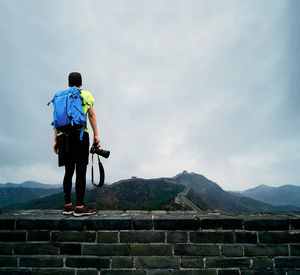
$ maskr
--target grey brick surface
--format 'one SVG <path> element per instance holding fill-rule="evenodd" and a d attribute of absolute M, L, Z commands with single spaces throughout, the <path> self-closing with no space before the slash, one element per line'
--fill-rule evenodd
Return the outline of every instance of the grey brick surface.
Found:
<path fill-rule="evenodd" d="M 0 243 L 0 255 L 11 255 L 13 251 L 14 247 L 14 244 L 10 243 Z"/>
<path fill-rule="evenodd" d="M 235 233 L 235 242 L 238 243 L 247 243 L 254 244 L 258 242 L 257 237 L 257 236 L 256 232 L 242 231 L 238 231 L 236 232 Z"/>
<path fill-rule="evenodd" d="M 253 264 L 252 263 L 252 268 L 257 269 L 262 269 L 273 268 L 273 258 L 267 257 L 259 257 L 255 258 L 252 258 Z"/>
<path fill-rule="evenodd" d="M 300 244 L 291 244 L 290 247 L 291 256 L 300 256 Z"/>
<path fill-rule="evenodd" d="M 0 267 L 0 275 L 30 275 L 32 274 L 31 270 L 28 268 L 24 268 L 8 267 Z"/>
<path fill-rule="evenodd" d="M 96 232 L 80 231 L 61 231 L 57 232 L 52 232 L 52 241 L 65 242 L 95 242 L 96 240 Z"/>
<path fill-rule="evenodd" d="M 167 242 L 170 243 L 183 243 L 187 242 L 188 236 L 187 237 L 187 232 L 185 231 L 168 231 L 167 234 Z"/>
<path fill-rule="evenodd" d="M 0 256 L 0 267 L 16 267 L 17 265 L 17 258 L 14 256 Z"/>
<path fill-rule="evenodd" d="M 133 224 L 133 229 L 138 230 L 149 230 L 153 228 L 153 224 L 152 217 L 148 215 L 139 215 L 134 217 L 132 222 Z"/>
<path fill-rule="evenodd" d="M 275 217 L 276 218 L 263 218 L 256 217 L 252 218 L 246 219 L 245 218 L 244 225 L 245 230 L 252 230 L 269 231 L 273 230 L 275 231 L 284 230 L 288 230 L 289 228 L 289 223 L 288 219 L 279 219 Z"/>
<path fill-rule="evenodd" d="M 98 268 L 96 269 L 103 268 L 109 268 L 110 266 L 110 260 L 107 256 L 107 258 L 101 257 L 86 257 L 80 256 L 82 257 L 67 257 L 65 263 L 67 267 L 84 268 Z"/>
<path fill-rule="evenodd" d="M 171 274 L 174 275 L 217 275 L 217 270 L 204 270 L 198 269 L 200 270 L 179 270 L 171 271 Z"/>
<path fill-rule="evenodd" d="M 300 268 L 300 257 L 294 257 L 290 258 L 275 258 L 275 267 L 278 268 Z"/>
<path fill-rule="evenodd" d="M 161 269 L 151 270 L 150 269 L 146 271 L 148 272 L 147 275 L 170 275 L 171 273 L 171 271 L 169 270 L 163 270 L 165 269 L 159 270 Z"/>
<path fill-rule="evenodd" d="M 50 239 L 50 231 L 46 230 L 31 230 L 29 231 L 28 232 L 28 241 L 49 241 Z"/>
<path fill-rule="evenodd" d="M 248 258 L 234 258 L 214 257 L 207 257 L 206 260 L 206 268 L 233 268 L 246 269 L 250 269 L 250 259 Z"/>
<path fill-rule="evenodd" d="M 150 243 L 161 242 L 165 242 L 165 232 L 163 231 L 129 231 L 127 232 L 120 232 L 120 242 L 123 243 Z"/>
<path fill-rule="evenodd" d="M 148 268 L 152 269 L 156 268 L 165 269 L 179 269 L 180 267 L 180 261 L 179 257 L 173 256 L 139 256 L 135 257 L 135 265 L 136 269 L 148 269 Z"/>
<path fill-rule="evenodd" d="M 63 254 L 70 255 L 81 255 L 81 244 L 77 243 L 62 243 L 60 249 L 60 254 L 65 255 Z"/>
<path fill-rule="evenodd" d="M 32 271 L 32 275 L 75 275 L 75 269 L 43 269 L 37 269 L 33 268 Z"/>
<path fill-rule="evenodd" d="M 116 231 L 100 231 L 98 232 L 97 233 L 97 242 L 100 243 L 118 243 L 118 232 Z"/>
<path fill-rule="evenodd" d="M 288 256 L 288 246 L 286 245 L 246 245 L 245 244 L 244 249 L 245 256 Z"/>
<path fill-rule="evenodd" d="M 117 270 L 101 270 L 101 275 L 145 275 L 147 274 L 145 270 L 125 270 L 119 269 Z"/>
<path fill-rule="evenodd" d="M 16 242 L 25 241 L 26 239 L 26 232 L 24 231 L 0 231 L 0 241 L 3 242 Z"/>
<path fill-rule="evenodd" d="M 241 245 L 222 245 L 221 248 L 221 254 L 224 256 L 238 257 L 238 256 L 242 257 L 243 255 L 243 246 Z"/>
<path fill-rule="evenodd" d="M 240 274 L 240 270 L 238 269 L 219 269 L 218 271 L 218 275 L 238 275 Z"/>
<path fill-rule="evenodd" d="M 7 217 L 3 216 L 1 217 L 0 218 L 0 230 L 10 230 L 14 229 L 15 221 L 16 220 L 12 217 Z"/>
<path fill-rule="evenodd" d="M 105 217 L 96 217 L 89 219 L 86 220 L 86 226 L 88 230 L 128 230 L 132 229 L 132 218 L 129 216 L 113 216 L 107 217 L 103 216 Z"/>
<path fill-rule="evenodd" d="M 62 267 L 63 265 L 63 259 L 62 257 L 58 257 L 42 256 L 33 256 L 29 257 L 21 257 L 20 260 L 20 267 Z"/>
<path fill-rule="evenodd" d="M 195 243 L 233 243 L 234 241 L 234 235 L 232 231 L 220 232 L 200 231 L 191 231 L 190 234 L 190 242 Z"/>
<path fill-rule="evenodd" d="M 172 245 L 168 244 L 134 244 L 132 245 L 131 246 L 131 250 L 130 255 L 135 256 L 167 256 L 172 255 Z"/>
<path fill-rule="evenodd" d="M 200 228 L 205 229 L 243 229 L 243 219 L 241 218 L 227 218 L 209 217 L 199 217 L 200 223 Z"/>
<path fill-rule="evenodd" d="M 18 255 L 54 255 L 58 254 L 58 249 L 59 251 L 58 244 L 54 243 L 24 243 L 21 245 L 16 245 L 14 251 L 15 254 Z"/>
<path fill-rule="evenodd" d="M 209 256 L 220 255 L 219 246 L 215 245 L 211 245 L 193 244 L 175 244 L 174 247 L 174 253 L 175 255 L 194 256 L 192 255 L 199 256 Z"/>
<path fill-rule="evenodd" d="M 113 257 L 112 260 L 112 268 L 133 268 L 133 257 Z"/>
<path fill-rule="evenodd" d="M 155 231 L 156 230 L 195 230 L 199 229 L 200 225 L 199 221 L 196 217 L 190 216 L 175 217 L 164 215 L 157 215 L 159 216 L 154 216 L 153 222 Z"/>
<path fill-rule="evenodd" d="M 275 244 L 280 244 L 289 243 L 289 232 L 287 231 L 280 231 L 278 232 L 258 232 L 258 238 L 260 243 Z"/>
<path fill-rule="evenodd" d="M 96 275 L 98 274 L 98 270 L 96 269 L 77 269 L 77 271 L 76 275 Z"/>
<path fill-rule="evenodd" d="M 300 243 L 300 232 L 289 232 L 289 242 L 292 243 Z"/>
<path fill-rule="evenodd" d="M 189 256 L 182 256 L 181 259 L 181 267 L 184 268 L 203 268 L 204 266 L 204 264 L 203 257 Z"/>
<path fill-rule="evenodd" d="M 83 254 L 86 255 L 105 256 L 129 256 L 130 254 L 131 248 L 129 244 L 84 244 L 83 247 Z"/>

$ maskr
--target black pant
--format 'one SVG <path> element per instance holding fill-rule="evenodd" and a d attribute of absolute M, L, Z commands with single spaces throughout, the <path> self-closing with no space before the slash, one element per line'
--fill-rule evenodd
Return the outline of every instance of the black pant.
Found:
<path fill-rule="evenodd" d="M 87 165 L 85 164 L 76 163 L 76 181 L 75 185 L 76 195 L 76 206 L 80 206 L 84 204 L 84 197 L 86 186 L 86 175 Z M 72 180 L 75 168 L 75 163 L 73 162 L 69 162 L 65 164 L 65 174 L 63 182 L 64 196 L 65 204 L 67 204 L 71 203 Z"/>

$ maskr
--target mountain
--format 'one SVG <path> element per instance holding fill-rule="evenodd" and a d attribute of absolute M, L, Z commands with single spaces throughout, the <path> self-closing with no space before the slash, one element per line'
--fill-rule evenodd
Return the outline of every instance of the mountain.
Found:
<path fill-rule="evenodd" d="M 265 185 L 259 185 L 259 186 L 240 192 L 242 195 L 267 203 L 275 205 L 294 205 L 298 207 L 300 207 L 300 188 L 299 186 L 291 185 L 285 185 L 278 187 L 272 187 Z"/>
<path fill-rule="evenodd" d="M 284 211 L 299 211 L 300 209 L 294 206 L 276 206 L 253 199 L 244 196 L 240 194 L 234 194 L 224 191 L 219 185 L 203 176 L 195 173 L 188 173 L 184 171 L 173 178 L 179 183 L 189 185 L 191 188 L 187 196 L 195 205 L 202 209 L 206 209 L 228 211 L 248 212 L 263 211 L 273 211 L 277 212 Z"/>
<path fill-rule="evenodd" d="M 51 189 L 31 188 L 26 188 L 19 186 L 20 187 L 6 188 L 1 188 L 0 191 L 0 195 L 1 199 L 0 202 L 0 206 L 1 208 L 5 208 L 9 205 L 13 204 L 14 205 L 21 203 L 23 203 L 34 199 L 41 198 L 51 195 L 55 193 L 58 193 L 62 191 L 62 188 Z"/>
<path fill-rule="evenodd" d="M 149 179 L 131 178 L 133 179 L 123 180 L 111 185 L 105 185 L 101 189 L 97 188 L 90 188 L 86 190 L 85 197 L 85 203 L 92 207 L 99 209 L 128 210 L 128 209 L 137 210 L 156 210 L 160 209 L 173 210 L 180 210 L 183 208 L 174 202 L 176 195 L 184 190 L 184 186 L 168 179 L 160 178 L 162 179 Z M 14 209 L 62 209 L 63 205 L 63 193 L 59 193 L 48 197 L 31 201 L 23 204 L 10 206 Z M 74 203 L 74 193 L 73 193 L 72 199 Z"/>
<path fill-rule="evenodd" d="M 50 184 L 45 184 L 33 181 L 26 181 L 20 184 L 14 183 L 12 183 L 0 184 L 0 189 L 5 188 L 17 188 L 21 187 L 25 188 L 42 189 L 54 189 L 61 188 L 62 186 L 62 184 L 58 184 L 54 185 Z"/>
<path fill-rule="evenodd" d="M 184 171 L 172 178 L 143 179 L 134 177 L 130 179 L 123 180 L 110 185 L 106 185 L 102 188 L 87 188 L 85 196 L 85 203 L 92 207 L 99 209 L 124 210 L 188 210 L 192 207 L 204 210 L 215 210 L 241 212 L 260 212 L 262 211 L 275 212 L 300 211 L 300 207 L 285 205 L 287 206 L 276 206 L 250 198 L 240 194 L 225 191 L 216 183 L 199 174 Z M 54 195 L 38 199 L 17 205 L 12 205 L 11 208 L 16 209 L 62 209 L 63 205 L 63 193 L 54 194 Z M 74 193 L 73 195 L 73 203 L 74 201 Z"/>

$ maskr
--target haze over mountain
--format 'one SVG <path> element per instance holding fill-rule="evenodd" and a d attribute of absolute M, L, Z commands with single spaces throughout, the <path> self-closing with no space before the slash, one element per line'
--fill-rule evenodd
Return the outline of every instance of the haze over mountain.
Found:
<path fill-rule="evenodd" d="M 50 184 L 46 184 L 33 181 L 26 181 L 22 183 L 10 183 L 10 182 L 3 184 L 2 182 L 0 185 L 0 189 L 3 188 L 20 188 L 18 187 L 37 189 L 35 188 L 46 189 L 51 189 L 62 188 L 62 184 L 54 184 L 56 185 Z"/>
<path fill-rule="evenodd" d="M 184 171 L 174 177 L 168 178 L 147 179 L 135 178 L 135 177 L 117 182 L 111 185 L 104 185 L 102 189 L 94 188 L 87 189 L 85 197 L 85 202 L 92 207 L 99 209 L 119 209 L 126 210 L 130 209 L 151 210 L 158 210 L 162 209 L 171 210 L 190 210 L 189 205 L 175 203 L 175 198 L 186 189 L 185 200 L 190 202 L 202 210 L 215 210 L 245 212 L 266 211 L 284 212 L 289 211 L 300 211 L 300 208 L 292 205 L 276 206 L 247 197 L 237 193 L 229 192 L 224 191 L 218 184 L 201 175 Z M 11 208 L 20 209 L 61 209 L 63 205 L 63 193 L 59 193 L 50 196 L 38 199 L 21 204 L 11 206 Z"/>
<path fill-rule="evenodd" d="M 237 192 L 245 196 L 264 202 L 275 205 L 294 205 L 300 207 L 300 188 L 299 186 L 291 185 L 285 185 L 278 187 L 272 187 L 265 185 L 260 185 L 258 186 L 241 192 Z"/>

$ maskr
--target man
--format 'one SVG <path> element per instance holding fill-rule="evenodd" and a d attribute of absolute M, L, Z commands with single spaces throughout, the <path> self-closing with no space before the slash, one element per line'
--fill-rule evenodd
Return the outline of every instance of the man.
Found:
<path fill-rule="evenodd" d="M 54 144 L 53 149 L 56 154 L 58 154 L 58 166 L 65 166 L 65 173 L 63 181 L 64 197 L 64 205 L 63 214 L 68 215 L 72 214 L 75 216 L 83 216 L 96 214 L 95 210 L 88 209 L 88 207 L 84 205 L 84 197 L 86 186 L 86 174 L 89 155 L 89 135 L 87 126 L 85 126 L 83 136 L 81 140 L 80 135 L 81 130 L 75 130 L 66 133 L 54 130 Z M 94 103 L 94 99 L 91 93 L 85 90 L 81 89 L 82 83 L 82 79 L 81 74 L 77 72 L 69 73 L 68 81 L 69 83 L 69 87 L 78 87 L 84 100 L 82 106 L 84 113 L 88 116 L 93 132 L 93 142 L 99 149 L 100 143 L 98 135 L 96 116 L 93 107 Z M 76 171 L 76 180 L 75 184 L 76 196 L 76 207 L 74 207 L 71 201 L 72 179 L 75 169 Z"/>

